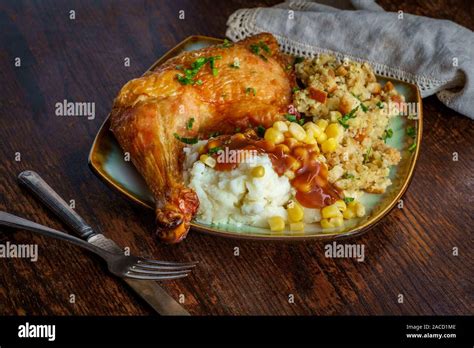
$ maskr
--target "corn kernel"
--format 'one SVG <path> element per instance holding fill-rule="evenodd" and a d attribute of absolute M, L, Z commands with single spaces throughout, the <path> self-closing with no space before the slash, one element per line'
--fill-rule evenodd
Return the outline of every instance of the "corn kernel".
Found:
<path fill-rule="evenodd" d="M 284 174 L 288 179 L 293 180 L 295 177 L 295 173 L 293 171 L 289 170 L 287 170 L 287 172 L 286 170 Z"/>
<path fill-rule="evenodd" d="M 337 205 L 333 204 L 322 208 L 321 213 L 322 217 L 327 219 L 330 218 L 343 216 Z"/>
<path fill-rule="evenodd" d="M 356 216 L 355 211 L 353 208 L 348 207 L 343 213 L 343 217 L 348 220 L 354 218 Z"/>
<path fill-rule="evenodd" d="M 268 220 L 267 221 L 269 225 L 271 231 L 283 231 L 285 227 L 285 222 L 283 218 L 279 216 L 275 216 L 268 218 Z"/>
<path fill-rule="evenodd" d="M 306 144 L 312 145 L 317 143 L 317 142 L 314 135 L 313 131 L 309 130 L 306 131 L 306 136 L 304 140 L 302 141 Z"/>
<path fill-rule="evenodd" d="M 314 123 L 312 122 L 307 122 L 303 127 L 307 132 L 310 131 L 312 132 L 314 137 L 317 138 L 325 131 L 322 129 Z"/>
<path fill-rule="evenodd" d="M 333 228 L 334 226 L 328 219 L 324 218 L 322 219 L 321 219 L 320 223 L 322 228 L 324 229 Z"/>
<path fill-rule="evenodd" d="M 341 212 L 344 212 L 347 208 L 346 203 L 342 200 L 337 200 L 334 204 L 338 207 Z"/>
<path fill-rule="evenodd" d="M 329 124 L 325 131 L 325 132 L 329 139 L 330 138 L 338 138 L 342 133 L 342 131 L 340 125 L 336 123 L 332 123 L 330 124 Z"/>
<path fill-rule="evenodd" d="M 273 124 L 273 128 L 283 133 L 287 131 L 288 131 L 288 126 L 285 122 L 281 121 L 278 121 Z"/>
<path fill-rule="evenodd" d="M 329 138 L 321 144 L 321 149 L 324 153 L 328 153 L 333 152 L 335 151 L 337 147 L 337 143 L 335 139 L 333 138 Z"/>
<path fill-rule="evenodd" d="M 264 136 L 265 140 L 269 141 L 275 144 L 278 144 L 284 141 L 285 139 L 283 133 L 273 128 L 268 128 L 270 129 L 267 129 Z"/>
<path fill-rule="evenodd" d="M 324 131 L 328 125 L 328 121 L 324 119 L 320 119 L 316 121 L 316 125 Z"/>
<path fill-rule="evenodd" d="M 233 138 L 237 140 L 243 140 L 245 139 L 245 135 L 241 133 L 238 133 L 234 134 Z"/>
<path fill-rule="evenodd" d="M 304 211 L 302 207 L 297 203 L 296 202 L 292 202 L 287 208 L 288 218 L 290 221 L 291 222 L 298 222 L 302 220 L 304 216 Z"/>
<path fill-rule="evenodd" d="M 206 154 L 204 154 L 200 156 L 200 161 L 204 163 L 206 165 L 212 168 L 214 168 L 215 167 L 217 162 L 216 161 L 214 158 Z"/>
<path fill-rule="evenodd" d="M 260 178 L 264 176 L 265 174 L 265 168 L 262 166 L 257 166 L 253 168 L 252 168 L 251 172 L 251 176 L 255 178 Z"/>
<path fill-rule="evenodd" d="M 297 222 L 295 223 L 290 223 L 290 230 L 293 231 L 300 231 L 304 230 L 304 222 Z"/>
<path fill-rule="evenodd" d="M 289 130 L 293 137 L 299 141 L 303 141 L 306 137 L 306 133 L 302 126 L 301 127 L 298 123 L 292 122 L 289 127 Z"/>
<path fill-rule="evenodd" d="M 359 202 L 356 202 L 356 208 L 355 210 L 357 217 L 363 217 L 365 214 L 366 213 L 364 205 Z"/>
<path fill-rule="evenodd" d="M 324 143 L 327 139 L 327 137 L 326 133 L 322 132 L 319 136 L 316 137 L 317 143 L 320 144 Z"/>
<path fill-rule="evenodd" d="M 219 147 L 221 144 L 222 143 L 218 140 L 210 140 L 207 145 L 207 146 L 209 150 L 215 148 L 215 147 Z"/>
<path fill-rule="evenodd" d="M 329 220 L 329 223 L 336 227 L 342 226 L 344 222 L 343 221 L 343 217 L 341 216 L 337 217 L 331 218 Z"/>

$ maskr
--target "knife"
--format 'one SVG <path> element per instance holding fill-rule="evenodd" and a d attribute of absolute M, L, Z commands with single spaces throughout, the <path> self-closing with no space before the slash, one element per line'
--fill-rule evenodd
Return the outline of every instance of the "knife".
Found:
<path fill-rule="evenodd" d="M 88 242 L 96 246 L 104 249 L 110 252 L 123 253 L 123 250 L 114 241 L 95 231 L 40 177 L 40 175 L 33 171 L 28 170 L 20 173 L 18 177 L 19 182 L 31 191 L 67 225 L 77 234 L 82 238 Z M 140 296 L 157 312 L 162 315 L 172 316 L 189 316 L 189 313 L 159 286 L 155 281 L 147 280 L 137 280 L 128 278 L 123 280 Z"/>

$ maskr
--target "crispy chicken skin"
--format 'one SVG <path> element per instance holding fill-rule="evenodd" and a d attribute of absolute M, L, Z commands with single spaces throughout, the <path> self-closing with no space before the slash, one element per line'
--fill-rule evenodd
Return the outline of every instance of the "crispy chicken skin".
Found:
<path fill-rule="evenodd" d="M 198 137 L 205 139 L 213 132 L 218 131 L 222 134 L 234 133 L 237 127 L 243 129 L 257 125 L 269 126 L 287 112 L 291 99 L 291 89 L 295 83 L 293 73 L 287 69 L 288 59 L 280 53 L 276 39 L 270 34 L 260 34 L 231 45 L 217 45 L 194 51 L 184 52 L 144 75 L 125 84 L 115 100 L 111 116 L 111 129 L 124 151 L 130 154 L 132 162 L 145 179 L 155 198 L 156 204 L 157 234 L 167 243 L 177 243 L 186 237 L 192 219 L 199 207 L 199 201 L 195 192 L 184 185 L 182 169 L 184 143 L 174 135 L 190 139 Z M 208 63 L 203 65 L 194 77 L 194 83 L 184 84 L 177 77 L 183 75 L 183 69 L 189 69 L 198 58 L 221 56 L 214 61 L 215 72 Z M 191 130 L 187 121 L 194 119 Z"/>

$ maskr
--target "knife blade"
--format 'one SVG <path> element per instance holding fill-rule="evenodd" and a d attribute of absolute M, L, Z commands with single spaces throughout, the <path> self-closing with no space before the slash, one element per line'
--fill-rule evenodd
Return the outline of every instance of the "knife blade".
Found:
<path fill-rule="evenodd" d="M 157 312 L 162 315 L 173 316 L 190 316 L 190 313 L 186 310 L 158 285 L 155 281 L 145 280 L 138 280 L 127 278 L 122 279 L 140 296 Z M 123 253 L 123 251 L 115 242 L 101 234 L 96 234 L 88 238 L 88 242 L 96 246 L 115 253 Z"/>
<path fill-rule="evenodd" d="M 124 252 L 114 241 L 101 234 L 96 233 L 79 215 L 76 211 L 71 208 L 41 177 L 38 173 L 30 170 L 19 173 L 18 180 L 22 184 L 38 197 L 40 201 L 50 209 L 67 225 L 79 236 L 95 246 L 99 247 L 111 252 L 120 253 Z M 127 278 L 122 278 L 128 285 L 152 307 L 157 312 L 162 315 L 173 316 L 188 316 L 191 315 L 160 286 L 155 281 L 149 280 L 138 280 Z"/>

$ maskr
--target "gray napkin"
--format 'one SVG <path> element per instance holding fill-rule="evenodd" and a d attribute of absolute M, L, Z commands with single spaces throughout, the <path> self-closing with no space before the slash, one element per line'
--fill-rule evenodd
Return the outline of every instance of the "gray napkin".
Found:
<path fill-rule="evenodd" d="M 241 9 L 232 14 L 227 23 L 228 27 L 226 35 L 234 41 L 262 32 L 270 32 L 277 38 L 284 52 L 298 56 L 310 57 L 324 52 L 333 54 L 341 59 L 346 58 L 370 63 L 378 75 L 394 78 L 417 84 L 423 97 L 435 94 L 444 104 L 458 112 L 474 119 L 474 32 L 451 21 L 433 19 L 400 12 L 386 12 L 372 0 L 332 1 L 319 1 L 291 0 L 270 8 Z"/>

